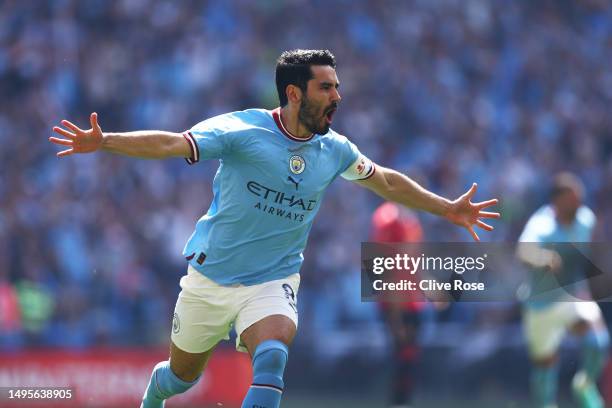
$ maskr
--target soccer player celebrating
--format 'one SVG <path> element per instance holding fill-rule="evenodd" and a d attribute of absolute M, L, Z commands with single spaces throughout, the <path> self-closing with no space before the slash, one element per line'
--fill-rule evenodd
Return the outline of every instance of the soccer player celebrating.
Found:
<path fill-rule="evenodd" d="M 557 350 L 567 330 L 581 337 L 583 352 L 582 366 L 573 378 L 572 387 L 576 398 L 582 408 L 603 408 L 604 404 L 597 388 L 597 381 L 605 363 L 609 341 L 609 336 L 598 305 L 593 301 L 574 302 L 575 297 L 590 299 L 588 286 L 585 282 L 581 255 L 564 250 L 563 246 L 555 243 L 590 242 L 595 224 L 595 216 L 589 208 L 581 204 L 584 189 L 580 180 L 571 173 L 561 173 L 556 177 L 552 191 L 552 203 L 537 210 L 528 221 L 519 239 L 518 256 L 529 267 L 532 277 L 531 291 L 534 296 L 525 303 L 523 311 L 525 333 L 533 366 L 531 378 L 532 393 L 538 408 L 555 408 L 557 385 Z M 558 282 L 564 279 L 577 283 L 561 287 Z"/>
<path fill-rule="evenodd" d="M 476 203 L 470 202 L 476 191 L 476 183 L 458 199 L 451 201 L 426 190 L 409 178 L 393 170 L 374 164 L 347 139 L 329 128 L 341 100 L 334 56 L 327 50 L 294 50 L 282 53 L 276 64 L 276 84 L 281 106 L 275 110 L 253 109 L 220 115 L 196 124 L 191 130 L 181 133 L 150 131 L 115 133 L 102 132 L 96 112 L 90 115 L 91 129 L 85 130 L 66 120 L 52 130 L 65 138 L 50 137 L 50 141 L 68 148 L 56 154 L 60 157 L 100 150 L 142 158 L 184 157 L 189 164 L 210 159 L 219 159 L 220 164 L 213 182 L 214 198 L 207 212 L 198 222 L 183 252 L 189 263 L 187 274 L 180 281 L 181 290 L 175 308 L 169 361 L 160 362 L 154 369 L 142 403 L 143 408 L 162 407 L 165 399 L 187 390 L 197 382 L 216 344 L 227 336 L 233 324 L 237 333 L 237 350 L 248 351 L 252 359 L 254 378 L 241 407 L 279 407 L 284 385 L 283 374 L 288 356 L 288 349 L 297 331 L 296 297 L 300 281 L 299 272 L 308 235 L 326 187 L 338 176 L 358 183 L 388 200 L 438 215 L 468 230 L 474 239 L 479 240 L 473 226 L 489 231 L 494 229 L 480 218 L 499 218 L 499 213 L 482 210 L 497 203 L 496 199 Z"/>

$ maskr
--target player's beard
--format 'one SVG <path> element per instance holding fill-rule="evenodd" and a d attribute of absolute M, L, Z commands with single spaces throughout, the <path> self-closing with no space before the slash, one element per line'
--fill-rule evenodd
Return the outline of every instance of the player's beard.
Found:
<path fill-rule="evenodd" d="M 321 135 L 328 133 L 330 126 L 325 117 L 324 110 L 322 111 L 304 95 L 298 113 L 298 119 L 302 125 L 304 125 L 310 132 Z"/>

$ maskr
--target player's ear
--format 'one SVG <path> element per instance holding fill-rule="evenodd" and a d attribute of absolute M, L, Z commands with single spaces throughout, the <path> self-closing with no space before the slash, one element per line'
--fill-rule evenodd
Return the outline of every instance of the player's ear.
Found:
<path fill-rule="evenodd" d="M 298 103 L 302 100 L 302 91 L 299 87 L 295 85 L 289 84 L 286 88 L 286 94 L 289 102 Z"/>

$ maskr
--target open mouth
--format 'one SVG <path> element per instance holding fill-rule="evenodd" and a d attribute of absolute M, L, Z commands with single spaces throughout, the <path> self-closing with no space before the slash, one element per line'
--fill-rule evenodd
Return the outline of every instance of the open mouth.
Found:
<path fill-rule="evenodd" d="M 327 111 L 325 115 L 327 123 L 330 124 L 332 123 L 333 117 L 336 111 L 336 108 L 333 108 L 328 111 Z"/>

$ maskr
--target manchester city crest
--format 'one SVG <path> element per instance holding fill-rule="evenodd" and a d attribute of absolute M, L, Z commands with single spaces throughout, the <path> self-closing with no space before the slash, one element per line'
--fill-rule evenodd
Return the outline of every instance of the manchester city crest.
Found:
<path fill-rule="evenodd" d="M 298 155 L 295 155 L 290 158 L 289 162 L 289 166 L 292 173 L 298 175 L 296 174 L 301 174 L 304 170 L 306 165 L 305 161 L 302 157 Z"/>

